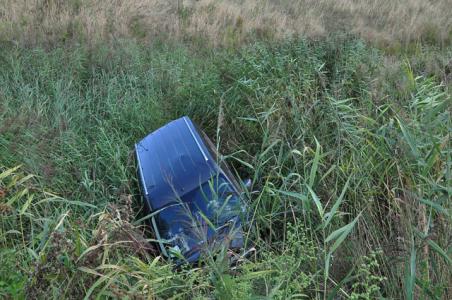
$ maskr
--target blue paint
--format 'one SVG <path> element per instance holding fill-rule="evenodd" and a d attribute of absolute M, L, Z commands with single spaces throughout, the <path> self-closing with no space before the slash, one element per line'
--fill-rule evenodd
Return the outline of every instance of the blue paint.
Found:
<path fill-rule="evenodd" d="M 152 226 L 160 245 L 162 253 L 167 256 L 171 256 L 171 252 L 178 251 L 190 262 L 198 261 L 201 251 L 221 242 L 228 242 L 230 248 L 243 248 L 243 240 L 240 217 L 244 212 L 244 206 L 241 196 L 241 188 L 234 177 L 225 164 L 219 164 L 215 148 L 205 134 L 197 128 L 193 122 L 186 116 L 169 123 L 148 135 L 135 145 L 140 183 L 145 204 L 148 211 L 155 214 L 151 219 Z"/>

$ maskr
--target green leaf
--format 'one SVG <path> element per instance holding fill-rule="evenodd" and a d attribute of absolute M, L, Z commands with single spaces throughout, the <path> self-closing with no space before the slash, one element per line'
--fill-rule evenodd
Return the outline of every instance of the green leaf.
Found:
<path fill-rule="evenodd" d="M 311 188 L 312 187 L 308 186 L 307 187 L 313 199 L 314 203 L 315 203 L 319 214 L 323 221 L 324 212 L 323 207 L 318 196 L 316 194 Z"/>
<path fill-rule="evenodd" d="M 416 146 L 416 142 L 412 137 L 404 125 L 400 120 L 400 119 L 396 117 L 396 119 L 398 123 L 403 135 L 411 150 L 415 158 L 420 158 L 420 155 L 418 151 Z"/>
<path fill-rule="evenodd" d="M 420 199 L 420 202 L 431 207 L 437 211 L 437 212 L 442 213 L 447 216 L 450 216 L 447 210 L 439 204 L 431 201 L 429 200 L 424 199 Z"/>
<path fill-rule="evenodd" d="M 408 59 L 405 59 L 403 67 L 403 69 L 407 78 L 409 85 L 410 89 L 413 90 L 415 89 L 416 85 L 416 80 L 414 76 L 414 73 Z"/>
<path fill-rule="evenodd" d="M 71 205 L 79 206 L 84 207 L 88 207 L 92 208 L 97 209 L 98 207 L 92 204 L 80 201 L 76 201 L 68 200 L 52 194 L 48 193 L 45 193 L 50 195 L 53 197 L 46 198 L 41 200 L 35 203 L 37 204 L 34 205 L 37 205 L 48 202 L 56 202 L 65 203 Z"/>
<path fill-rule="evenodd" d="M 410 258 L 409 263 L 409 270 L 407 270 L 407 272 L 405 276 L 405 283 L 406 295 L 408 300 L 413 300 L 414 298 L 414 291 L 416 275 L 416 249 L 412 246 Z"/>
<path fill-rule="evenodd" d="M 7 203 L 10 206 L 12 206 L 16 201 L 20 199 L 24 196 L 29 192 L 28 188 L 26 188 L 20 191 L 15 194 L 11 198 Z"/>
<path fill-rule="evenodd" d="M 351 231 L 353 228 L 353 226 L 347 226 L 347 228 L 339 237 L 334 243 L 330 250 L 331 253 L 335 253 L 333 252 L 340 246 Z"/>
<path fill-rule="evenodd" d="M 203 212 L 199 210 L 198 212 L 206 223 L 208 223 L 206 224 L 214 230 L 216 230 L 216 227 Z"/>
<path fill-rule="evenodd" d="M 177 204 L 172 204 L 164 207 L 155 211 L 152 212 L 141 218 L 137 220 L 132 223 L 133 225 L 137 225 L 144 221 L 149 219 L 155 216 L 164 210 L 171 207 L 182 205 L 182 203 L 175 203 Z"/>
<path fill-rule="evenodd" d="M 2 180 L 7 177 L 9 176 L 21 167 L 20 165 L 18 166 L 17 166 L 13 168 L 11 168 L 1 173 L 0 174 L 0 180 Z"/>
<path fill-rule="evenodd" d="M 344 196 L 349 184 L 351 178 L 349 177 L 339 197 L 334 204 L 332 208 L 328 214 L 328 216 L 325 222 L 324 223 L 323 228 L 326 228 L 329 224 L 334 216 L 337 210 L 342 202 Z"/>
<path fill-rule="evenodd" d="M 258 122 L 258 119 L 257 118 L 249 117 L 237 117 L 238 120 L 241 120 L 254 122 Z"/>
<path fill-rule="evenodd" d="M 229 158 L 229 157 L 237 161 L 241 164 L 247 167 L 252 170 L 254 170 L 254 167 L 250 164 L 232 155 L 228 155 L 230 156 L 225 156 L 225 158 Z"/>
<path fill-rule="evenodd" d="M 430 247 L 441 256 L 445 259 L 448 265 L 450 265 L 452 264 L 452 260 L 444 250 L 436 243 L 432 240 L 428 240 L 427 242 Z"/>
<path fill-rule="evenodd" d="M 300 193 L 288 191 L 281 190 L 277 190 L 277 192 L 283 195 L 295 198 L 301 200 L 302 202 L 306 202 L 308 200 L 306 196 Z"/>
<path fill-rule="evenodd" d="M 28 208 L 32 201 L 34 197 L 33 193 L 32 195 L 29 195 L 27 200 L 25 204 L 22 207 L 20 211 L 20 213 L 21 215 L 25 213 L 25 212 Z"/>
<path fill-rule="evenodd" d="M 40 259 L 39 258 L 38 254 L 32 249 L 28 247 L 26 249 L 27 251 L 30 255 L 31 256 L 36 260 Z"/>
<path fill-rule="evenodd" d="M 425 169 L 423 171 L 424 176 L 429 172 L 440 157 L 441 152 L 440 145 L 439 143 L 435 143 L 431 150 L 427 155 L 425 159 L 426 163 Z"/>
<path fill-rule="evenodd" d="M 326 238 L 325 242 L 327 242 L 327 243 L 333 240 L 334 240 L 344 232 L 350 224 L 348 224 L 334 231 Z"/>
<path fill-rule="evenodd" d="M 327 237 L 325 241 L 328 243 L 329 242 L 335 240 L 334 244 L 331 247 L 329 252 L 332 253 L 339 247 L 352 230 L 357 222 L 361 214 L 361 212 L 353 221 L 337 230 L 332 233 Z"/>
<path fill-rule="evenodd" d="M 94 270 L 84 267 L 79 267 L 78 269 L 83 272 L 94 275 L 99 277 L 97 281 L 90 287 L 86 294 L 84 298 L 84 300 L 89 300 L 91 295 L 97 287 L 110 278 L 108 275 L 104 275 Z M 114 274 L 114 272 L 110 273 L 113 274 Z"/>
<path fill-rule="evenodd" d="M 329 275 L 330 262 L 332 254 L 333 253 L 329 252 L 326 257 L 325 262 L 325 277 L 328 277 Z"/>
<path fill-rule="evenodd" d="M 259 156 L 261 160 L 274 146 L 275 146 L 282 140 L 277 139 L 271 143 Z"/>
<path fill-rule="evenodd" d="M 321 148 L 319 143 L 317 139 L 315 138 L 316 145 L 316 149 L 314 158 L 312 166 L 310 171 L 309 182 L 309 187 L 311 187 L 312 188 L 314 183 L 317 171 L 320 158 L 320 150 Z"/>

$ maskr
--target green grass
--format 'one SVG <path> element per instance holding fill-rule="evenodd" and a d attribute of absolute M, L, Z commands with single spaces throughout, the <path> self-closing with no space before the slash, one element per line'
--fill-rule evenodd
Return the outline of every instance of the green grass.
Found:
<path fill-rule="evenodd" d="M 216 49 L 192 49 L 183 45 L 160 45 L 148 46 L 122 42 L 113 49 L 107 46 L 58 48 L 49 51 L 3 46 L 0 57 L 0 297 L 59 298 L 107 297 L 130 298 L 195 298 L 244 299 L 252 297 L 326 299 L 425 298 L 446 299 L 451 297 L 451 170 L 452 160 L 450 79 L 444 65 L 451 57 L 451 50 L 417 47 L 415 51 L 394 55 L 375 49 L 356 39 L 340 37 L 315 42 L 299 40 L 277 44 L 254 44 L 235 51 Z M 133 144 L 149 132 L 182 115 L 188 115 L 216 141 L 225 158 L 243 178 L 252 177 L 254 192 L 247 195 L 252 223 L 246 230 L 247 240 L 256 246 L 257 252 L 233 270 L 228 267 L 224 251 L 203 257 L 204 264 L 174 272 L 172 264 L 147 249 L 153 234 L 143 231 L 144 224 L 134 222 L 142 217 L 133 156 Z"/>

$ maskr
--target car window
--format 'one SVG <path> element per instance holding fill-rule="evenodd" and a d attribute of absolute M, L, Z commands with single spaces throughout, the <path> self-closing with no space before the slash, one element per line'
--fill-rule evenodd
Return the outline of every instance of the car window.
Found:
<path fill-rule="evenodd" d="M 170 231 L 172 227 L 174 231 L 178 231 L 182 227 L 193 227 L 205 222 L 207 217 L 210 223 L 220 226 L 231 219 L 241 214 L 243 209 L 239 197 L 227 179 L 223 175 L 219 175 L 204 183 L 199 187 L 187 193 L 181 197 L 181 203 L 167 208 L 157 215 L 158 224 L 161 230 L 160 234 L 164 237 L 166 231 Z"/>
<path fill-rule="evenodd" d="M 213 235 L 215 231 L 210 224 L 213 224 L 217 229 L 230 221 L 237 222 L 238 216 L 242 215 L 243 211 L 239 197 L 229 181 L 221 174 L 204 183 L 199 187 L 181 197 L 181 204 L 176 204 L 168 207 L 161 211 L 155 218 L 160 236 L 166 240 L 172 242 L 185 251 L 195 246 L 197 241 L 209 239 Z"/>
<path fill-rule="evenodd" d="M 201 211 L 213 224 L 223 224 L 235 216 L 239 215 L 241 211 L 239 197 L 229 181 L 222 175 L 212 177 L 212 179 L 204 183 L 198 188 L 186 194 L 181 198 L 184 203 L 188 203 L 190 210 L 194 212 Z"/>
<path fill-rule="evenodd" d="M 230 169 L 227 163 L 223 159 L 219 159 L 218 151 L 217 150 L 215 146 L 208 136 L 194 123 L 193 123 L 196 129 L 199 133 L 210 153 L 217 163 L 219 163 L 220 167 L 227 177 L 228 178 L 230 179 L 232 183 L 238 191 L 241 191 L 241 186 L 235 176 Z"/>

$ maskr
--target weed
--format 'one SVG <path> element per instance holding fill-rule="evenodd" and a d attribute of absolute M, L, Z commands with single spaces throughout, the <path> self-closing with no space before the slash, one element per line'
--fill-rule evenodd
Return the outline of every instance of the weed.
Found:
<path fill-rule="evenodd" d="M 324 299 L 385 297 L 390 298 L 450 298 L 450 258 L 451 204 L 450 85 L 445 81 L 450 51 L 424 46 L 401 54 L 381 51 L 348 34 L 319 41 L 293 39 L 278 44 L 259 42 L 237 50 L 204 47 L 198 51 L 181 44 L 159 44 L 147 46 L 130 41 L 119 41 L 114 48 L 102 44 L 95 48 L 81 45 L 44 50 L 5 46 L 0 53 L 0 244 L 2 265 L 14 270 L 14 275 L 0 269 L 0 296 L 21 297 L 26 286 L 27 295 L 53 297 L 206 298 L 299 297 Z M 174 272 L 174 265 L 153 251 L 153 240 L 144 223 L 135 224 L 141 206 L 131 145 L 168 121 L 187 114 L 215 141 L 224 158 L 242 178 L 252 178 L 252 186 L 244 196 L 249 208 L 249 223 L 245 230 L 247 245 L 258 249 L 253 257 L 239 259 L 240 263 L 231 271 L 225 249 L 204 255 L 200 264 Z M 229 24 L 237 31 L 246 30 L 247 19 L 243 15 Z M 381 255 L 368 255 L 375 249 L 381 249 Z M 197 13 L 191 10 L 188 19 Z M 430 64 L 432 71 L 424 72 Z"/>
<path fill-rule="evenodd" d="M 358 278 L 352 287 L 352 292 L 349 298 L 355 300 L 362 299 L 375 299 L 381 296 L 380 287 L 386 279 L 377 273 L 380 266 L 377 259 L 377 255 L 381 255 L 383 253 L 381 252 L 373 252 L 368 256 L 363 256 L 361 266 L 360 264 L 358 268 L 357 273 Z"/>
<path fill-rule="evenodd" d="M 135 0 L 125 2 L 101 0 L 82 0 L 60 1 L 54 0 L 29 2 L 22 0 L 3 0 L 0 4 L 0 39 L 8 41 L 12 40 L 24 45 L 58 45 L 62 40 L 67 44 L 78 43 L 96 44 L 100 40 L 107 42 L 115 41 L 119 38 L 137 38 L 151 42 L 160 38 L 179 41 L 189 39 L 196 40 L 201 37 L 204 43 L 216 46 L 233 46 L 257 39 L 281 40 L 303 36 L 311 38 L 317 38 L 344 32 L 355 34 L 373 44 L 392 49 L 420 41 L 445 47 L 450 44 L 452 31 L 450 3 L 448 0 L 438 0 L 434 2 L 418 0 L 403 0 L 395 2 L 390 0 L 370 1 L 360 1 L 346 0 L 340 2 L 332 0 L 302 1 L 290 1 L 250 0 L 246 1 L 226 0 L 222 1 L 210 0 L 197 1 Z"/>

